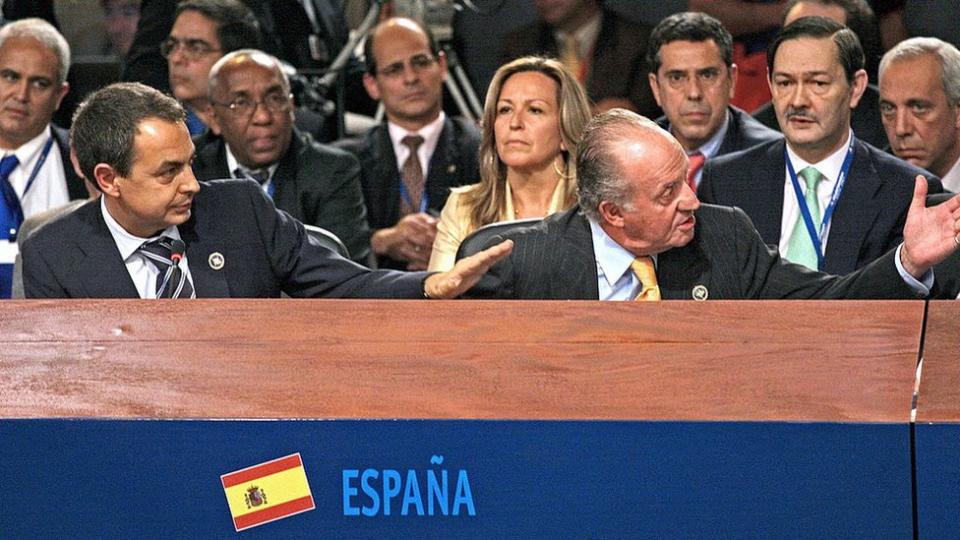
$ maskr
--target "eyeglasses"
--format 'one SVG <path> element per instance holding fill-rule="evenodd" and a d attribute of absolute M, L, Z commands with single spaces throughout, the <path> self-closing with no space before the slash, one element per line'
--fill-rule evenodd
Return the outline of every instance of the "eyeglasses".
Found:
<path fill-rule="evenodd" d="M 414 71 L 418 72 L 431 67 L 438 61 L 432 56 L 425 54 L 419 54 L 409 59 L 409 64 Z M 390 78 L 395 78 L 402 75 L 406 66 L 402 61 L 393 63 L 379 70 L 378 73 L 382 76 Z"/>
<path fill-rule="evenodd" d="M 172 37 L 169 37 L 161 43 L 160 48 L 161 55 L 168 59 L 176 50 L 180 50 L 187 59 L 195 61 L 211 53 L 221 51 L 221 50 L 200 39 L 187 39 L 182 41 Z"/>
<path fill-rule="evenodd" d="M 284 113 L 290 111 L 292 107 L 293 94 L 272 93 L 267 95 L 261 100 L 255 100 L 248 97 L 240 96 L 227 103 L 212 101 L 214 105 L 225 107 L 234 115 L 242 117 L 252 115 L 258 106 L 262 104 L 270 113 Z"/>

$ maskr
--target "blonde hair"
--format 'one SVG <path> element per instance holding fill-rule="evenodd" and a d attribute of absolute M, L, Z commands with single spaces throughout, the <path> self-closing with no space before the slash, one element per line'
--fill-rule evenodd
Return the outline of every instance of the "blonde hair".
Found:
<path fill-rule="evenodd" d="M 497 111 L 497 105 L 503 86 L 510 77 L 520 72 L 537 72 L 546 75 L 557 83 L 557 96 L 560 131 L 565 150 L 560 152 L 563 162 L 562 180 L 566 188 L 562 202 L 564 208 L 572 206 L 576 200 L 576 150 L 584 127 L 591 118 L 591 104 L 582 85 L 558 60 L 541 57 L 528 56 L 516 59 L 500 67 L 492 79 L 486 97 L 481 127 L 482 139 L 479 150 L 480 183 L 462 189 L 462 203 L 468 208 L 471 230 L 499 220 L 506 207 L 506 166 L 500 159 L 497 149 L 494 127 Z"/>

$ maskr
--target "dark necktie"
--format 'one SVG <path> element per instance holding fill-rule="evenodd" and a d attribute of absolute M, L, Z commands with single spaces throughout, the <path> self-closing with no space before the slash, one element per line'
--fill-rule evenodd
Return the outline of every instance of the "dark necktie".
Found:
<path fill-rule="evenodd" d="M 234 172 L 234 176 L 238 178 L 247 178 L 253 180 L 262 186 L 264 186 L 270 179 L 269 172 L 267 169 L 255 170 L 249 170 L 238 167 Z M 272 199 L 274 195 L 275 187 L 272 182 L 267 188 L 267 193 Z"/>
<path fill-rule="evenodd" d="M 22 208 L 17 194 L 9 180 L 9 176 L 16 168 L 19 164 L 18 158 L 12 154 L 5 157 L 0 160 L 0 192 L 2 192 L 4 206 L 0 211 L 0 238 L 8 238 L 13 237 L 23 220 Z"/>
<path fill-rule="evenodd" d="M 421 164 L 417 152 L 419 147 L 424 141 L 423 137 L 415 135 L 408 135 L 403 138 L 401 142 L 410 149 L 410 153 L 403 165 L 402 174 L 406 197 L 401 197 L 401 214 L 404 215 L 419 212 L 424 185 L 424 179 Z"/>
<path fill-rule="evenodd" d="M 150 261 L 160 272 L 157 279 L 156 292 L 157 298 L 195 298 L 194 288 L 187 276 L 172 259 L 172 245 L 175 240 L 165 236 L 153 241 L 145 243 L 138 248 L 140 253 Z"/>

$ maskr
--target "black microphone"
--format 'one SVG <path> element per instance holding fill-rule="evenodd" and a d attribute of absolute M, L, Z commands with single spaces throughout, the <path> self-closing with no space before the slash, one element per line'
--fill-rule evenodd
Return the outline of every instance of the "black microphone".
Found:
<path fill-rule="evenodd" d="M 174 264 L 174 265 L 178 265 L 183 256 L 185 249 L 185 243 L 180 239 L 173 239 L 171 243 L 171 255 L 170 257 Z"/>

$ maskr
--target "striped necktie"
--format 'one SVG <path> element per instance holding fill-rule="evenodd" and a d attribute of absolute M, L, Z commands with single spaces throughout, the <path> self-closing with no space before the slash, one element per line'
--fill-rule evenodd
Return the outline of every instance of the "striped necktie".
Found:
<path fill-rule="evenodd" d="M 164 236 L 156 240 L 145 243 L 138 248 L 139 252 L 158 269 L 160 273 L 157 278 L 156 291 L 156 298 L 195 298 L 195 291 L 187 275 L 178 266 L 183 253 L 183 241 Z M 173 244 L 179 242 L 177 256 L 173 254 Z"/>

